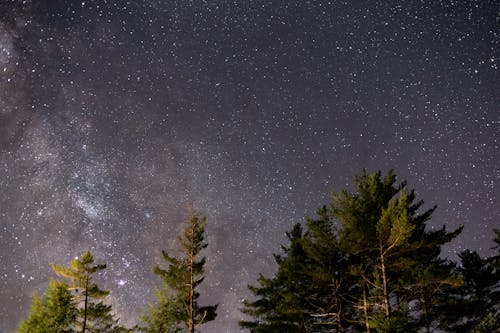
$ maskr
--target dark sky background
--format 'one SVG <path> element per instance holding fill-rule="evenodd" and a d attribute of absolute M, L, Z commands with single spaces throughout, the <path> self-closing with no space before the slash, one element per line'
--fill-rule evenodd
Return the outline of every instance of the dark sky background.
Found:
<path fill-rule="evenodd" d="M 400 180 L 406 179 L 428 207 L 439 205 L 430 226 L 465 227 L 463 234 L 442 252 L 450 258 L 466 247 L 490 254 L 492 228 L 500 226 L 499 190 L 500 166 L 499 1 L 264 1 L 260 0 L 0 1 L 0 332 L 12 330 L 28 311 L 33 290 L 43 291 L 51 274 L 50 262 L 65 264 L 88 248 L 99 262 L 108 263 L 107 272 L 99 277 L 103 287 L 113 290 L 110 299 L 122 320 L 130 325 L 153 298 L 153 289 L 161 282 L 151 272 L 163 249 L 175 252 L 175 240 L 190 205 L 208 217 L 206 281 L 202 286 L 202 301 L 220 302 L 218 320 L 206 325 L 202 332 L 236 332 L 241 299 L 248 296 L 246 285 L 255 281 L 259 271 L 270 275 L 275 268 L 272 256 L 285 241 L 284 232 L 329 200 L 330 192 L 351 187 L 353 177 L 365 167 L 369 172 L 394 168 Z"/>

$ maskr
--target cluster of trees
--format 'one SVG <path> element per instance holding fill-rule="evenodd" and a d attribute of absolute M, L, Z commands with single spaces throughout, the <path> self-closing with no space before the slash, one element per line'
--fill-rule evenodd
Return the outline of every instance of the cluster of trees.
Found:
<path fill-rule="evenodd" d="M 156 291 L 157 299 L 156 305 L 150 305 L 148 311 L 142 315 L 142 323 L 133 328 L 124 328 L 112 314 L 112 306 L 104 302 L 109 292 L 101 289 L 93 281 L 94 274 L 105 269 L 106 265 L 95 265 L 93 256 L 87 251 L 71 262 L 70 267 L 59 266 L 52 264 L 52 270 L 64 280 L 51 280 L 45 293 L 42 297 L 35 293 L 28 317 L 19 324 L 16 333 L 126 333 L 139 332 L 150 333 L 183 332 L 194 333 L 196 327 L 215 318 L 217 305 L 203 306 L 198 305 L 199 287 L 202 282 L 205 257 L 200 257 L 200 252 L 208 245 L 204 241 L 204 231 L 206 219 L 193 214 L 182 234 L 177 238 L 183 254 L 180 258 L 176 258 L 163 251 L 164 258 L 169 264 L 166 270 L 156 265 L 153 272 L 161 278 L 163 285 Z"/>
<path fill-rule="evenodd" d="M 414 190 L 409 190 L 405 182 L 397 184 L 394 172 L 390 171 L 383 178 L 381 172 L 369 174 L 365 173 L 355 178 L 356 188 L 353 194 L 345 190 L 332 195 L 332 203 L 319 209 L 316 219 L 307 219 L 305 225 L 297 224 L 287 233 L 289 242 L 275 258 L 278 268 L 273 277 L 258 276 L 257 285 L 249 287 L 252 298 L 244 301 L 241 310 L 246 319 L 240 322 L 241 328 L 254 332 L 355 332 L 378 333 L 405 332 L 462 332 L 483 333 L 500 332 L 500 231 L 495 230 L 496 255 L 483 259 L 477 252 L 468 250 L 459 254 L 460 261 L 456 263 L 440 256 L 442 246 L 450 242 L 461 233 L 462 227 L 448 232 L 445 227 L 433 229 L 426 226 L 435 208 L 423 210 L 423 202 L 417 200 Z M 205 259 L 200 253 L 208 245 L 204 241 L 205 218 L 193 214 L 178 239 L 183 254 L 179 259 L 162 252 L 168 268 L 154 267 L 154 272 L 162 279 L 162 287 L 156 291 L 157 300 L 141 318 L 141 323 L 133 328 L 125 328 L 119 325 L 105 299 L 109 292 L 101 289 L 93 281 L 93 274 L 105 269 L 106 265 L 96 265 L 89 251 L 71 262 L 70 267 L 52 265 L 54 272 L 64 280 L 51 280 L 43 297 L 35 294 L 29 316 L 18 326 L 17 333 L 68 332 L 140 332 L 151 333 L 184 332 L 194 333 L 198 326 L 216 318 L 217 305 L 202 306 L 198 305 L 199 287 L 203 280 Z"/>
<path fill-rule="evenodd" d="M 495 229 L 496 256 L 482 259 L 477 252 L 465 251 L 459 254 L 460 262 L 456 263 L 440 257 L 441 247 L 459 235 L 463 228 L 448 232 L 444 226 L 436 230 L 425 226 L 436 207 L 422 211 L 423 202 L 416 200 L 415 192 L 408 189 L 405 182 L 397 184 L 395 175 L 391 170 L 384 178 L 380 172 L 370 174 L 364 173 L 356 179 L 356 188 L 353 194 L 345 190 L 332 195 L 332 203 L 319 209 L 316 219 L 307 219 L 305 227 L 297 223 L 287 235 L 289 243 L 275 259 L 278 267 L 276 274 L 270 278 L 260 275 L 257 286 L 249 286 L 254 299 L 245 301 L 242 311 L 250 317 L 240 322 L 240 326 L 253 332 L 375 332 L 379 333 L 400 332 L 500 332 L 500 232 Z"/>

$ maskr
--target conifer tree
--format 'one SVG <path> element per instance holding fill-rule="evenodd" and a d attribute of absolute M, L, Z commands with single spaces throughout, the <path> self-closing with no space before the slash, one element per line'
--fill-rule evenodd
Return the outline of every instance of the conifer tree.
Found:
<path fill-rule="evenodd" d="M 48 329 L 46 321 L 46 310 L 43 305 L 40 297 L 38 293 L 34 292 L 32 297 L 33 299 L 27 319 L 23 320 L 19 325 L 15 333 L 27 333 L 31 332 L 38 333 L 42 333 Z"/>
<path fill-rule="evenodd" d="M 68 290 L 68 286 L 63 282 L 51 280 L 43 297 L 41 297 L 36 293 L 33 294 L 33 302 L 27 319 L 22 321 L 18 327 L 15 333 L 44 333 L 48 332 L 57 333 L 66 333 L 73 332 L 71 328 L 76 316 L 77 309 L 72 302 L 72 296 Z"/>
<path fill-rule="evenodd" d="M 426 221 L 430 218 L 435 207 L 421 213 L 417 212 L 424 202 L 415 200 L 414 191 L 407 190 L 406 181 L 396 186 L 396 177 L 391 170 L 385 177 L 381 178 L 381 172 L 370 174 L 364 173 L 356 179 L 356 190 L 353 194 L 345 191 L 333 195 L 332 213 L 342 225 L 339 236 L 343 251 L 353 263 L 353 274 L 359 276 L 364 283 L 362 287 L 363 293 L 358 296 L 360 303 L 367 304 L 359 318 L 365 318 L 366 332 L 374 328 L 379 332 L 411 331 L 411 320 L 407 303 L 420 301 L 414 297 L 417 273 L 433 265 L 439 266 L 439 257 L 441 245 L 451 240 L 461 232 L 461 228 L 449 233 L 444 228 L 435 232 L 426 231 Z"/>
<path fill-rule="evenodd" d="M 306 299 L 311 308 L 310 316 L 312 317 L 313 325 L 316 329 L 323 330 L 331 329 L 337 332 L 343 332 L 351 327 L 356 315 L 348 301 L 349 296 L 357 286 L 350 276 L 348 268 L 348 258 L 342 253 L 336 232 L 336 228 L 325 205 L 317 211 L 318 218 L 314 219 L 308 218 L 306 222 L 306 232 L 304 238 L 304 247 L 310 262 L 307 272 L 310 287 Z"/>
<path fill-rule="evenodd" d="M 260 285 L 248 287 L 256 299 L 244 302 L 242 312 L 254 319 L 241 322 L 240 326 L 247 328 L 252 332 L 302 332 L 296 327 L 302 327 L 311 332 L 360 332 L 375 333 L 432 331 L 439 326 L 440 311 L 446 304 L 446 296 L 461 285 L 461 279 L 453 270 L 453 264 L 440 258 L 441 247 L 452 240 L 461 232 L 462 227 L 449 233 L 444 227 L 435 231 L 426 229 L 426 224 L 436 207 L 421 211 L 423 201 L 416 201 L 414 190 L 408 190 L 406 183 L 396 184 L 396 176 L 391 170 L 383 179 L 381 172 L 370 174 L 364 173 L 357 178 L 354 194 L 344 190 L 332 196 L 332 204 L 319 210 L 317 220 L 307 219 L 305 233 L 296 225 L 289 235 L 290 247 L 284 249 L 282 256 L 277 256 L 278 271 L 274 277 L 266 278 L 261 275 L 258 280 Z M 303 326 L 296 324 L 303 321 Z"/>
<path fill-rule="evenodd" d="M 82 254 L 80 259 L 75 259 L 71 261 L 70 267 L 66 267 L 52 264 L 52 268 L 57 275 L 68 280 L 68 288 L 72 295 L 73 304 L 78 307 L 78 311 L 74 325 L 75 332 L 90 333 L 99 332 L 99 333 L 124 331 L 125 329 L 117 325 L 117 320 L 114 319 L 111 313 L 111 306 L 103 303 L 103 299 L 109 295 L 109 291 L 101 290 L 97 284 L 93 282 L 94 274 L 105 269 L 106 265 L 102 264 L 98 265 L 94 265 L 94 259 L 90 252 L 87 251 Z"/>
<path fill-rule="evenodd" d="M 495 268 L 491 258 L 483 258 L 475 251 L 465 250 L 459 254 L 460 262 L 457 271 L 463 278 L 464 283 L 460 288 L 449 293 L 448 298 L 448 306 L 442 311 L 446 314 L 442 319 L 441 327 L 445 329 L 450 329 L 458 332 L 479 331 L 483 330 L 494 323 L 499 326 L 495 327 L 500 331 L 500 320 L 492 321 L 491 318 L 497 318 L 500 310 L 500 271 Z"/>
<path fill-rule="evenodd" d="M 206 257 L 199 258 L 202 250 L 206 248 L 208 244 L 204 242 L 204 232 L 207 218 L 192 214 L 182 234 L 177 238 L 183 254 L 181 258 L 174 257 L 163 251 L 164 260 L 168 263 L 168 269 L 163 269 L 158 266 L 154 266 L 154 273 L 162 279 L 163 285 L 162 289 L 157 290 L 157 305 L 149 307 L 149 314 L 143 316 L 144 327 L 142 331 L 150 333 L 181 332 L 185 331 L 193 333 L 198 326 L 215 319 L 217 305 L 203 306 L 198 305 L 199 287 L 204 279 L 204 266 L 206 261 Z"/>
<path fill-rule="evenodd" d="M 249 329 L 253 332 L 307 332 L 307 328 L 311 325 L 310 318 L 311 308 L 306 299 L 307 294 L 311 294 L 308 290 L 311 286 L 308 276 L 309 261 L 306 255 L 302 228 L 300 224 L 295 224 L 291 231 L 286 233 L 290 243 L 289 247 L 282 246 L 283 255 L 274 255 L 279 270 L 274 278 L 266 278 L 261 274 L 258 279 L 259 286 L 249 286 L 249 290 L 255 297 L 255 301 L 244 300 L 242 312 L 256 319 L 240 321 L 240 327 Z"/>

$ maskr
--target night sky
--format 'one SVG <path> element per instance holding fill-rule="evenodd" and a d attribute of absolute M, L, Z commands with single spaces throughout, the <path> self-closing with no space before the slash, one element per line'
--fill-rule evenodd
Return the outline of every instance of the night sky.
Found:
<path fill-rule="evenodd" d="M 203 332 L 238 332 L 241 300 L 249 295 L 246 286 L 255 281 L 259 271 L 269 275 L 276 269 L 271 254 L 278 252 L 290 227 L 329 202 L 331 192 L 352 187 L 352 178 L 365 168 L 370 171 L 394 169 L 400 180 L 407 179 L 428 208 L 439 205 L 429 225 L 465 226 L 464 233 L 442 252 L 451 259 L 464 248 L 473 248 L 486 255 L 490 251 L 493 227 L 500 227 L 500 78 L 499 1 L 313 1 L 257 0 L 15 1 L 1 0 L 0 5 L 0 332 L 11 331 L 28 312 L 32 290 L 44 291 L 51 273 L 50 262 L 66 265 L 85 250 L 91 250 L 97 262 L 109 264 L 105 274 L 98 277 L 102 287 L 113 290 L 109 298 L 122 322 L 130 325 L 154 298 L 154 289 L 161 282 L 151 271 L 165 249 L 176 255 L 176 238 L 191 207 L 207 216 L 206 280 L 202 286 L 202 302 L 220 303 L 217 320 L 204 326 Z"/>

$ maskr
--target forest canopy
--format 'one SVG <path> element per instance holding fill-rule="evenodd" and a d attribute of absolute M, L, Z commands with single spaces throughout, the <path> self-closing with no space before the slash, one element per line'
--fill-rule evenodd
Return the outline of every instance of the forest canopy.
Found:
<path fill-rule="evenodd" d="M 286 234 L 288 241 L 274 257 L 277 267 L 276 273 L 271 278 L 260 274 L 255 285 L 249 285 L 250 296 L 242 302 L 240 328 L 252 332 L 355 332 L 378 333 L 405 332 L 464 332 L 481 333 L 500 332 L 500 231 L 494 229 L 495 255 L 483 258 L 476 251 L 466 250 L 458 255 L 459 263 L 441 256 L 442 247 L 455 239 L 464 229 L 447 230 L 445 225 L 439 228 L 429 228 L 428 224 L 436 207 L 425 208 L 424 203 L 404 181 L 399 183 L 393 171 L 369 173 L 365 171 L 355 178 L 355 191 L 342 190 L 333 194 L 330 204 L 319 207 L 316 217 L 306 219 L 305 223 L 296 223 Z M 184 332 L 194 333 L 207 322 L 214 320 L 217 314 L 217 305 L 199 305 L 198 299 L 203 290 L 204 268 L 207 258 L 201 254 L 208 245 L 204 239 L 206 217 L 192 213 L 178 239 L 181 255 L 175 258 L 163 250 L 164 266 L 154 266 L 153 271 L 161 279 L 161 287 L 156 287 L 156 302 L 151 304 L 137 325 L 126 329 L 113 314 L 111 305 L 105 301 L 110 291 L 102 290 L 94 281 L 95 275 L 106 269 L 106 264 L 95 264 L 91 252 L 85 252 L 78 258 L 71 261 L 69 267 L 52 264 L 52 269 L 58 278 L 50 281 L 44 295 L 34 294 L 31 308 L 26 318 L 18 326 L 16 333 L 51 332 L 143 332 L 147 333 Z"/>

